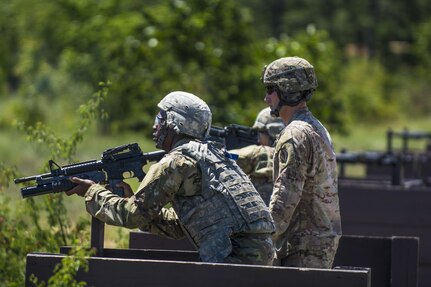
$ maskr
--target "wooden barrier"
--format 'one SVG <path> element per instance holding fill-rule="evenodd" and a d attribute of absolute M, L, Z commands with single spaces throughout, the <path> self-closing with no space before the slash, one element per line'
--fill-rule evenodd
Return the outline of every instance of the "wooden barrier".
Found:
<path fill-rule="evenodd" d="M 88 286 L 104 287 L 151 286 L 189 287 L 200 286 L 213 287 L 218 286 L 231 287 L 246 286 L 250 287 L 259 286 L 285 286 L 310 287 L 367 287 L 371 286 L 370 280 L 371 274 L 369 269 L 346 270 L 342 269 L 336 270 L 315 269 L 261 266 L 226 264 L 216 264 L 197 262 L 138 259 L 124 258 L 129 254 L 130 250 L 123 254 L 121 249 L 105 251 L 117 256 L 116 258 L 110 257 L 92 257 L 88 259 L 89 265 L 89 272 L 78 272 L 77 281 L 86 281 Z M 26 286 L 34 286 L 29 280 L 30 275 L 34 274 L 39 280 L 47 281 L 52 274 L 55 265 L 59 263 L 65 254 L 29 253 L 27 257 L 26 274 Z M 133 250 L 138 254 L 145 254 L 146 250 Z M 159 253 L 173 253 L 170 251 L 159 251 Z M 170 254 L 163 257 L 170 257 Z"/>
<path fill-rule="evenodd" d="M 419 263 L 418 286 L 423 287 L 431 286 L 431 189 L 428 187 L 414 187 L 407 189 L 400 186 L 383 185 L 378 183 L 364 180 L 339 180 L 339 192 L 343 234 L 369 236 L 412 236 L 420 238 L 419 247 Z"/>
<path fill-rule="evenodd" d="M 388 287 L 416 287 L 418 282 L 418 262 L 419 240 L 417 237 L 377 237 L 355 236 L 342 236 L 339 243 L 339 247 L 334 262 L 334 268 L 344 268 L 341 266 L 349 266 L 366 267 L 371 268 L 372 275 L 371 280 L 371 286 Z"/>
<path fill-rule="evenodd" d="M 342 236 L 334 263 L 335 268 L 339 268 L 366 267 L 371 268 L 371 286 L 388 287 L 417 287 L 419 238 L 413 237 L 376 237 L 354 236 Z M 130 232 L 129 243 L 130 248 L 147 249 L 186 250 L 195 250 L 193 245 L 187 239 L 179 240 L 174 240 L 159 236 L 143 232 Z"/>

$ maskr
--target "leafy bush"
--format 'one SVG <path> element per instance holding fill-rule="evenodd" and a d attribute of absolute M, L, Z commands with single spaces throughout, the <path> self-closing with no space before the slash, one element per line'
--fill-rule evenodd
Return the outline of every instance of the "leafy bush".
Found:
<path fill-rule="evenodd" d="M 376 61 L 358 58 L 350 61 L 344 68 L 344 72 L 341 78 L 341 84 L 338 93 L 342 96 L 346 106 L 347 113 L 350 117 L 350 122 L 369 122 L 387 120 L 396 117 L 399 106 L 399 99 L 393 97 L 388 89 L 388 76 L 385 68 Z"/>
<path fill-rule="evenodd" d="M 75 218 L 73 223 L 67 212 L 63 194 L 52 194 L 37 198 L 28 198 L 24 201 L 15 203 L 12 211 L 10 201 L 3 192 L 0 196 L 0 269 L 1 286 L 24 286 L 25 258 L 27 253 L 35 251 L 58 252 L 60 247 L 77 243 L 83 246 L 88 246 L 89 228 L 89 220 L 82 218 Z M 49 149 L 53 159 L 72 160 L 76 152 L 76 146 L 82 142 L 84 134 L 95 119 L 106 116 L 101 107 L 108 92 L 108 86 L 101 82 L 101 88 L 87 103 L 81 106 L 79 112 L 81 119 L 75 131 L 71 132 L 71 136 L 66 139 L 59 137 L 40 121 L 33 126 L 23 122 L 16 123 L 19 129 L 26 132 L 28 140 L 45 146 Z M 78 260 L 66 259 L 63 263 L 63 268 L 56 269 L 56 275 L 48 282 L 49 286 L 83 286 L 83 283 L 76 283 L 71 276 L 70 270 L 83 266 L 82 252 L 77 252 Z M 2 164 L 0 168 L 1 176 L 0 186 L 7 186 L 11 179 L 17 176 L 19 172 Z M 38 286 L 45 286 L 43 282 L 39 282 L 35 279 Z"/>

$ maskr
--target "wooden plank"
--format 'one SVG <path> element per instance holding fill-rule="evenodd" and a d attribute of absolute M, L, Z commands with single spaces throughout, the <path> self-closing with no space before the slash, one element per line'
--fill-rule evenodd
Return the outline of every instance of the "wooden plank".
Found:
<path fill-rule="evenodd" d="M 405 189 L 398 187 L 384 186 L 375 184 L 352 182 L 342 181 L 339 185 L 340 206 L 342 222 L 343 234 L 370 236 L 381 236 L 385 237 L 398 236 L 410 236 L 419 238 L 419 265 L 418 286 L 423 287 L 431 286 L 431 204 L 431 187 Z"/>
<path fill-rule="evenodd" d="M 260 286 L 282 286 L 311 287 L 370 287 L 370 269 L 352 270 L 333 270 L 243 265 L 217 264 L 195 262 L 188 262 L 153 260 L 128 259 L 99 257 L 90 257 L 89 262 L 89 273 L 79 272 L 76 280 L 87 282 L 87 286 L 102 286 L 107 287 L 116 286 L 151 286 L 192 287 L 196 286 L 217 287 L 221 286 L 228 287 L 246 286 L 251 287 Z M 65 255 L 57 254 L 29 253 L 27 257 L 26 276 L 26 286 L 33 286 L 28 280 L 30 274 L 34 274 L 38 279 L 47 280 L 51 275 L 53 268 Z"/>
<path fill-rule="evenodd" d="M 137 259 L 158 260 L 183 261 L 199 262 L 199 255 L 197 251 L 179 250 L 148 249 L 113 249 L 105 248 L 103 251 L 104 257 L 115 258 Z M 71 249 L 71 246 L 65 246 L 60 248 L 60 254 L 68 254 Z"/>
<path fill-rule="evenodd" d="M 339 183 L 339 192 L 341 213 L 343 222 L 352 222 L 380 223 L 402 225 L 427 226 L 431 226 L 430 214 L 431 206 L 431 188 L 422 188 L 407 190 L 398 187 L 384 186 L 376 184 L 367 184 L 361 185 L 360 181 L 352 184 Z M 360 213 L 361 217 L 357 217 Z"/>
<path fill-rule="evenodd" d="M 356 236 L 345 236 L 343 235 L 340 240 L 339 245 L 334 262 L 334 269 L 338 266 L 346 267 L 347 266 L 366 267 L 371 268 L 372 275 L 371 278 L 371 286 L 387 287 L 391 287 L 391 240 L 387 238 Z"/>
<path fill-rule="evenodd" d="M 96 249 L 96 254 L 97 256 L 101 256 L 103 255 L 104 243 L 104 234 L 105 226 L 104 222 L 101 221 L 94 217 L 92 217 L 91 220 L 91 237 L 90 241 L 91 247 Z"/>
<path fill-rule="evenodd" d="M 371 282 L 371 286 L 388 287 L 416 287 L 418 283 L 418 262 L 419 240 L 417 237 L 385 237 L 363 236 L 342 236 L 333 266 L 355 266 L 371 268 L 372 273 Z"/>
<path fill-rule="evenodd" d="M 418 283 L 418 257 L 419 239 L 411 237 L 392 237 L 392 253 L 391 269 L 392 287 L 417 287 Z"/>
<path fill-rule="evenodd" d="M 365 267 L 371 268 L 372 273 L 371 282 L 372 286 L 386 287 L 403 286 L 408 287 L 413 286 L 417 286 L 418 252 L 418 238 L 408 237 L 387 237 L 365 236 L 348 236 L 345 235 L 341 238 L 334 264 L 334 268 L 340 267 L 343 268 Z M 130 248 L 164 248 L 167 250 L 180 250 L 184 248 L 184 242 L 176 240 L 169 240 L 165 241 L 166 238 L 142 232 L 130 232 Z M 192 248 L 191 244 L 185 248 Z"/>

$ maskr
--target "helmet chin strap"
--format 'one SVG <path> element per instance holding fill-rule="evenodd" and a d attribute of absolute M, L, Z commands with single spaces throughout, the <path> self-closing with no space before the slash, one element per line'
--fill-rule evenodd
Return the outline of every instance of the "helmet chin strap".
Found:
<path fill-rule="evenodd" d="M 271 107 L 270 114 L 270 115 L 274 117 L 278 117 L 280 116 L 279 114 L 282 104 L 281 106 L 281 102 L 279 102 L 279 103 L 275 109 L 272 109 Z"/>
<path fill-rule="evenodd" d="M 301 96 L 298 100 L 294 101 L 289 101 L 285 99 L 281 95 L 279 91 L 277 91 L 277 95 L 279 100 L 279 102 L 276 108 L 272 109 L 271 107 L 270 115 L 274 117 L 280 117 L 280 111 L 282 107 L 283 106 L 288 105 L 286 106 L 294 107 L 298 105 L 302 100 L 306 100 L 307 101 L 311 98 L 312 94 L 312 92 L 310 89 L 309 91 L 301 92 Z"/>
<path fill-rule="evenodd" d="M 277 91 L 277 95 L 279 100 L 279 102 L 276 108 L 271 110 L 270 112 L 271 116 L 276 117 L 280 117 L 280 111 L 283 106 L 287 105 L 292 107 L 298 105 L 302 98 L 300 100 L 293 102 L 285 100 L 282 96 L 281 96 L 279 91 Z"/>
<path fill-rule="evenodd" d="M 285 105 L 285 103 L 282 99 L 281 94 L 280 96 L 280 92 L 277 88 L 276 91 L 276 93 L 279 100 L 278 106 L 273 109 L 271 106 L 270 115 L 274 117 L 279 117 L 280 115 L 280 110 L 283 105 Z"/>
<path fill-rule="evenodd" d="M 156 139 L 156 147 L 162 149 L 163 149 L 163 144 L 167 137 L 168 133 L 168 129 L 165 123 L 160 129 L 160 131 L 157 138 Z"/>

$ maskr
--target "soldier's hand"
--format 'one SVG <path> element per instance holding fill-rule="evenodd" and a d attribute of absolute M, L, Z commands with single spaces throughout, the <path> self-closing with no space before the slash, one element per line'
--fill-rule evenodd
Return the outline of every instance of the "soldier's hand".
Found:
<path fill-rule="evenodd" d="M 79 184 L 65 193 L 69 196 L 73 194 L 77 194 L 79 196 L 83 197 L 87 191 L 91 186 L 92 185 L 96 183 L 91 180 L 86 179 L 82 179 L 75 177 L 71 177 L 69 180 L 74 183 Z"/>
<path fill-rule="evenodd" d="M 129 184 L 128 184 L 123 181 L 119 183 L 118 182 L 117 187 L 121 187 L 123 190 L 125 199 L 126 198 L 128 198 L 134 195 L 134 194 Z"/>

